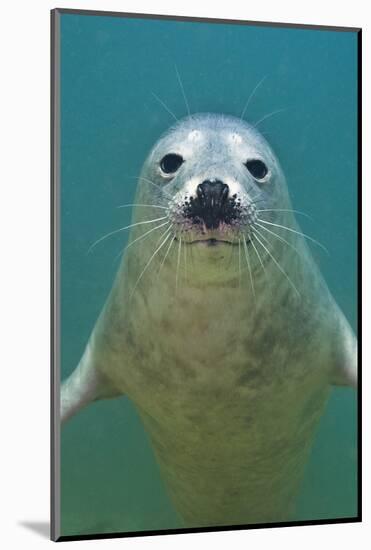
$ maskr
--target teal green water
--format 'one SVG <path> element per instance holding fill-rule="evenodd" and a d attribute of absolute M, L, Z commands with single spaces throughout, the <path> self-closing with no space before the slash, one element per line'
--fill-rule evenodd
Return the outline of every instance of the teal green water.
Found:
<path fill-rule="evenodd" d="M 294 207 L 312 215 L 315 221 L 304 219 L 301 224 L 303 230 L 322 242 L 331 251 L 329 256 L 313 251 L 330 288 L 352 325 L 356 330 L 356 225 L 357 161 L 356 146 L 357 90 L 356 33 L 185 22 L 155 21 L 64 14 L 61 18 L 61 218 L 61 304 L 62 378 L 66 377 L 78 363 L 87 340 L 110 289 L 117 265 L 114 260 L 128 237 L 120 233 L 104 242 L 88 255 L 88 247 L 102 235 L 128 223 L 132 212 L 115 207 L 133 201 L 137 176 L 148 150 L 174 120 L 150 93 L 155 92 L 179 118 L 187 113 L 174 67 L 177 63 L 192 112 L 220 112 L 239 116 L 250 93 L 263 76 L 268 76 L 250 103 L 245 119 L 252 122 L 277 109 L 287 109 L 265 120 L 260 126 L 276 152 L 286 175 Z M 61 477 L 62 535 L 106 532 L 177 528 L 179 524 L 162 482 L 146 435 L 131 403 L 124 398 L 93 404 L 69 422 L 62 430 Z M 298 504 L 297 519 L 305 520 L 356 516 L 356 395 L 352 389 L 335 389 L 332 394 L 318 433 Z"/>

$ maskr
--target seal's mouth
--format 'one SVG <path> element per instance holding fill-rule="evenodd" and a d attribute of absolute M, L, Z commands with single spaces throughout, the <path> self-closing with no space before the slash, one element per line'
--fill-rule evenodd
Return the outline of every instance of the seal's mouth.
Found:
<path fill-rule="evenodd" d="M 230 240 L 219 238 L 213 238 L 215 237 L 210 238 L 204 237 L 206 238 L 197 238 L 193 240 L 189 240 L 189 241 L 182 239 L 182 243 L 186 245 L 198 245 L 208 247 L 214 247 L 223 245 L 232 246 L 239 246 L 239 241 Z M 245 240 L 247 245 L 250 243 L 251 239 L 245 236 Z M 176 236 L 174 240 L 179 240 Z"/>
<path fill-rule="evenodd" d="M 239 244 L 228 240 L 212 238 L 205 238 L 203 239 L 197 239 L 190 241 L 189 242 L 185 241 L 185 244 L 192 245 L 198 244 L 202 246 L 207 246 L 211 247 L 221 245 L 234 245 Z"/>

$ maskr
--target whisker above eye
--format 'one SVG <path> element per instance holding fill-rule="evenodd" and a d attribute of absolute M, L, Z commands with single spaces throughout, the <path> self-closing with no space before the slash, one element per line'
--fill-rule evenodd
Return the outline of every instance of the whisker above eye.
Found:
<path fill-rule="evenodd" d="M 278 109 L 262 117 L 256 122 L 253 125 L 254 128 L 257 128 L 257 126 L 270 117 L 285 111 L 288 110 L 285 108 L 281 108 L 283 109 Z"/>
<path fill-rule="evenodd" d="M 178 123 L 179 121 L 179 120 L 175 115 L 167 106 L 154 92 L 151 92 L 152 95 L 163 107 Z"/>
<path fill-rule="evenodd" d="M 187 109 L 188 115 L 190 115 L 190 111 L 189 104 L 187 99 L 182 81 L 176 64 L 175 65 L 175 69 L 178 81 L 178 82 L 180 86 L 185 103 Z"/>
<path fill-rule="evenodd" d="M 249 105 L 256 92 L 266 79 L 267 77 L 267 75 L 265 75 L 256 85 L 250 94 L 247 100 L 240 116 L 240 119 L 243 119 Z"/>

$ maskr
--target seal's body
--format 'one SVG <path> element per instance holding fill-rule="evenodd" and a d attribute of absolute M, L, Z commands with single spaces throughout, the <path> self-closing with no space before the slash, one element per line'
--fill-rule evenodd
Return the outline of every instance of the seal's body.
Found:
<path fill-rule="evenodd" d="M 293 506 L 316 428 L 332 384 L 356 384 L 356 343 L 350 327 L 334 301 L 316 265 L 293 216 L 282 172 L 272 150 L 256 130 L 237 118 L 206 114 L 190 117 L 182 121 L 156 144 L 143 167 L 136 202 L 149 207 L 137 207 L 130 241 L 110 295 L 93 332 L 81 362 L 62 388 L 62 419 L 66 418 L 91 400 L 125 394 L 133 401 L 143 420 L 172 500 L 187 527 L 285 521 L 292 518 Z M 158 225 L 147 227 L 152 217 Z"/>

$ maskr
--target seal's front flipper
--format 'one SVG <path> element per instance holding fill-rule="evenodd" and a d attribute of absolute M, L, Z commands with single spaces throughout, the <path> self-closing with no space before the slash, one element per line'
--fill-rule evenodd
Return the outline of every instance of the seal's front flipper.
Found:
<path fill-rule="evenodd" d="M 340 325 L 335 340 L 335 350 L 334 348 L 335 364 L 331 374 L 331 384 L 341 386 L 348 386 L 357 388 L 357 365 L 358 361 L 357 344 L 357 340 L 349 324 L 340 312 L 341 318 Z"/>
<path fill-rule="evenodd" d="M 115 397 L 121 395 L 111 387 L 108 381 L 105 377 L 96 367 L 93 360 L 92 346 L 91 342 L 89 342 L 82 358 L 77 367 L 69 377 L 62 383 L 61 390 L 61 403 L 60 418 L 62 423 L 78 412 L 81 409 L 90 403 L 97 400 L 106 398 Z"/>

